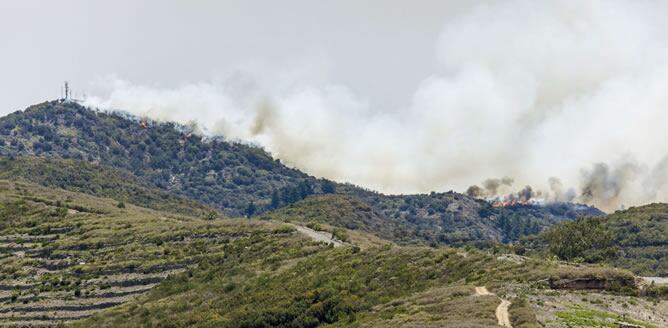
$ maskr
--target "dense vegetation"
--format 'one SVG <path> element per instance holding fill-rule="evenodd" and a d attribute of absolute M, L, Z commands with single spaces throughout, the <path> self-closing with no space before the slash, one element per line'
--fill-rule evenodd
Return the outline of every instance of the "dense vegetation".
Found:
<path fill-rule="evenodd" d="M 577 215 L 570 206 L 555 204 L 543 207 L 533 206 L 517 206 L 513 208 L 493 208 L 483 201 L 463 198 L 458 193 L 448 193 L 433 193 L 429 195 L 395 196 L 385 196 L 374 198 L 370 202 L 385 210 L 377 210 L 361 200 L 374 197 L 368 194 L 355 197 L 340 195 L 326 195 L 310 197 L 283 208 L 264 214 L 258 217 L 279 220 L 291 220 L 307 223 L 321 223 L 374 234 L 379 237 L 402 244 L 424 243 L 425 241 L 432 245 L 445 244 L 457 246 L 472 245 L 484 248 L 496 245 L 488 239 L 492 235 L 496 240 L 506 242 L 516 240 L 522 236 L 538 233 L 548 224 L 554 224 Z M 482 214 L 482 218 L 471 212 L 477 208 Z M 460 217 L 468 218 L 463 221 Z M 556 214 L 545 215 L 552 212 Z"/>
<path fill-rule="evenodd" d="M 605 217 L 597 218 L 588 217 L 552 227 L 538 237 L 529 241 L 528 244 L 545 252 L 549 252 L 566 260 L 592 262 L 605 262 L 616 266 L 630 269 L 639 274 L 657 276 L 668 276 L 668 204 L 651 204 L 616 212 Z"/>
<path fill-rule="evenodd" d="M 516 206 L 500 209 L 491 207 L 489 203 L 453 192 L 412 195 L 385 195 L 347 184 L 339 184 L 309 176 L 297 170 L 287 167 L 261 149 L 253 146 L 226 141 L 220 138 L 204 138 L 192 133 L 192 129 L 172 123 L 161 123 L 135 118 L 123 114 L 94 111 L 71 102 L 46 102 L 12 114 L 0 119 L 0 154 L 12 156 L 30 156 L 69 159 L 64 168 L 80 166 L 86 171 L 79 176 L 73 172 L 54 169 L 54 165 L 45 164 L 49 174 L 30 178 L 31 171 L 22 170 L 21 165 L 25 160 L 4 165 L 34 182 L 93 193 L 150 207 L 151 199 L 139 199 L 126 192 L 103 194 L 108 187 L 83 190 L 88 182 L 102 186 L 105 179 L 95 179 L 96 173 L 90 173 L 101 167 L 114 167 L 116 177 L 124 177 L 148 188 L 156 188 L 177 196 L 186 197 L 222 210 L 230 216 L 255 216 L 271 210 L 288 206 L 315 194 L 342 194 L 357 198 L 372 208 L 375 217 L 399 228 L 402 242 L 457 245 L 470 244 L 485 246 L 498 242 L 517 241 L 521 236 L 534 234 L 549 226 L 584 213 L 599 215 L 594 209 L 570 204 L 558 204 L 551 207 L 537 206 Z M 83 162 L 95 163 L 95 167 L 79 164 Z M 38 172 L 35 164 L 32 172 Z M 388 236 L 383 232 L 377 232 L 382 236 Z"/>
<path fill-rule="evenodd" d="M 5 154 L 27 154 L 89 161 L 127 170 L 153 186 L 209 204 L 225 210 L 230 214 L 242 215 L 252 201 L 260 205 L 268 202 L 273 190 L 296 185 L 307 177 L 303 173 L 286 167 L 258 148 L 237 143 L 223 142 L 217 139 L 204 140 L 184 127 L 169 123 L 160 124 L 153 122 L 135 120 L 119 114 L 109 114 L 90 110 L 73 103 L 47 102 L 7 116 L 0 120 L 1 152 Z"/>

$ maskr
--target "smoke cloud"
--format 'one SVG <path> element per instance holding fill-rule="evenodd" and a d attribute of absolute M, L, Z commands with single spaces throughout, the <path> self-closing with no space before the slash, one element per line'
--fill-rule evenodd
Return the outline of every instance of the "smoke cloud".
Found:
<path fill-rule="evenodd" d="M 247 67 L 213 81 L 168 88 L 142 86 L 111 77 L 101 82 L 100 97 L 88 99 L 88 105 L 110 109 L 120 109 L 159 119 L 197 122 L 204 132 L 262 145 L 282 160 L 315 175 L 353 183 L 390 193 L 427 192 L 433 190 L 463 190 L 487 177 L 511 176 L 518 185 L 533 185 L 520 194 L 529 197 L 540 189 L 550 200 L 580 200 L 607 210 L 668 198 L 665 181 L 668 173 L 668 131 L 663 124 L 668 121 L 668 3 L 660 1 L 540 1 L 516 0 L 477 5 L 444 25 L 437 49 L 438 67 L 418 85 L 408 107 L 389 109 L 371 108 L 365 98 L 341 84 L 328 82 L 326 70 L 317 65 L 280 65 L 289 68 Z M 483 197 L 509 186 L 510 180 L 490 181 L 467 192 Z"/>

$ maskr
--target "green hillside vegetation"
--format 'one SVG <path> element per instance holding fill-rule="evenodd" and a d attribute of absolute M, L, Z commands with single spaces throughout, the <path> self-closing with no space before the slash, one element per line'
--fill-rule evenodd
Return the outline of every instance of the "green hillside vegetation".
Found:
<path fill-rule="evenodd" d="M 171 123 L 160 123 L 141 120 L 121 114 L 113 114 L 94 111 L 73 103 L 64 103 L 53 101 L 33 106 L 22 112 L 16 112 L 0 119 L 0 153 L 7 155 L 15 154 L 34 155 L 89 161 L 126 170 L 154 186 L 223 209 L 229 214 L 238 216 L 244 213 L 249 203 L 254 202 L 258 205 L 268 204 L 273 190 L 297 185 L 308 176 L 298 171 L 286 167 L 259 148 L 237 143 L 230 143 L 215 139 L 206 140 L 192 133 L 191 129 Z"/>
<path fill-rule="evenodd" d="M 515 327 L 535 328 L 538 322 L 565 325 L 616 325 L 615 321 L 643 312 L 630 322 L 653 328 L 668 322 L 668 315 L 652 315 L 666 305 L 668 287 L 639 285 L 631 270 L 641 275 L 668 276 L 668 204 L 655 204 L 621 211 L 603 218 L 595 208 L 567 203 L 493 208 L 488 202 L 453 192 L 406 195 L 388 195 L 312 177 L 284 165 L 257 147 L 198 136 L 189 127 L 137 119 L 124 114 L 93 111 L 75 103 L 47 102 L 0 119 L 0 326 L 165 327 L 498 327 L 495 311 L 502 298 L 511 301 L 510 318 Z M 328 231 L 342 246 L 317 241 L 319 231 Z M 475 291 L 483 285 L 496 295 Z M 521 240 L 521 244 L 498 245 Z M 505 249 L 519 254 L 502 254 Z"/>
<path fill-rule="evenodd" d="M 35 325 L 66 322 L 83 327 L 143 326 L 256 327 L 315 327 L 323 325 L 344 327 L 469 326 L 492 327 L 496 324 L 494 310 L 499 301 L 494 296 L 473 296 L 473 287 L 485 285 L 492 289 L 510 285 L 530 285 L 554 282 L 589 280 L 602 283 L 612 292 L 634 293 L 634 278 L 629 272 L 604 267 L 566 266 L 555 262 L 532 259 L 517 262 L 500 259 L 488 252 L 445 248 L 383 246 L 362 248 L 353 245 L 334 248 L 311 240 L 297 232 L 293 226 L 264 220 L 232 219 L 210 220 L 127 205 L 123 209 L 116 201 L 27 183 L 0 180 L 0 320 L 0 324 Z"/>
<path fill-rule="evenodd" d="M 213 209 L 186 198 L 175 196 L 159 189 L 150 186 L 145 182 L 126 171 L 82 161 L 30 156 L 21 156 L 17 157 L 0 157 L 0 179 L 19 179 L 50 187 L 65 189 L 71 191 L 80 192 L 100 197 L 109 198 L 122 202 L 153 209 L 197 216 L 204 216 L 209 214 Z"/>
<path fill-rule="evenodd" d="M 540 251 L 554 254 L 565 260 L 591 262 L 604 262 L 615 266 L 629 269 L 639 274 L 649 276 L 668 276 L 668 204 L 652 204 L 644 206 L 636 207 L 614 213 L 604 217 L 595 218 L 587 217 L 552 227 L 544 233 L 527 243 Z"/>
<path fill-rule="evenodd" d="M 618 288 L 633 288 L 633 276 L 627 272 L 602 268 L 558 268 L 558 264 L 532 260 L 519 264 L 508 261 L 498 261 L 494 256 L 476 251 L 463 254 L 454 249 L 386 246 L 361 250 L 354 247 L 329 247 L 312 248 L 310 253 L 285 243 L 282 248 L 267 253 L 268 249 L 259 245 L 244 250 L 242 256 L 230 256 L 226 259 L 214 259 L 183 275 L 166 280 L 149 293 L 128 304 L 102 312 L 82 322 L 78 326 L 112 327 L 122 324 L 133 326 L 153 326 L 165 321 L 176 327 L 186 326 L 205 327 L 316 327 L 322 325 L 334 327 L 369 326 L 404 326 L 407 322 L 418 328 L 423 322 L 451 327 L 468 327 L 475 324 L 485 327 L 495 327 L 494 310 L 499 301 L 496 297 L 473 297 L 473 285 L 504 285 L 511 282 L 523 284 L 533 281 L 593 277 L 619 282 Z"/>
<path fill-rule="evenodd" d="M 375 212 L 369 205 L 350 196 L 338 195 L 316 195 L 286 207 L 260 215 L 258 219 L 269 220 L 298 222 L 311 226 L 317 227 L 317 224 L 324 224 L 336 227 L 342 227 L 349 230 L 356 230 L 375 235 L 386 240 L 399 241 L 410 241 L 416 238 L 413 232 L 409 233 L 405 228 Z"/>
<path fill-rule="evenodd" d="M 317 223 L 370 233 L 384 239 L 403 244 L 428 244 L 432 245 L 445 244 L 456 246 L 473 245 L 482 248 L 491 247 L 502 241 L 510 241 L 523 236 L 539 232 L 547 225 L 563 221 L 557 216 L 545 216 L 545 211 L 530 207 L 519 207 L 515 209 L 495 209 L 485 202 L 450 192 L 448 193 L 433 193 L 429 195 L 385 196 L 376 197 L 371 193 L 361 193 L 356 197 L 338 194 L 312 196 L 280 209 L 259 215 L 260 219 L 289 220 L 307 223 Z M 478 213 L 488 211 L 485 217 L 481 217 Z"/>
<path fill-rule="evenodd" d="M 453 192 L 412 195 L 385 195 L 348 184 L 338 184 L 322 179 L 317 179 L 285 165 L 260 148 L 219 138 L 205 138 L 194 133 L 195 128 L 169 123 L 161 123 L 137 118 L 121 113 L 110 113 L 91 110 L 72 102 L 68 103 L 53 101 L 32 106 L 24 111 L 11 114 L 0 119 L 0 154 L 8 156 L 29 156 L 73 160 L 65 163 L 64 168 L 83 166 L 85 178 L 78 177 L 76 172 L 64 172 L 59 168 L 47 167 L 48 175 L 29 176 L 39 168 L 23 170 L 21 161 L 7 164 L 11 170 L 29 180 L 48 185 L 94 193 L 101 196 L 117 198 L 140 205 L 156 208 L 153 200 L 143 196 L 134 196 L 136 191 L 104 193 L 107 187 L 123 191 L 123 187 L 106 185 L 106 177 L 92 182 L 105 187 L 86 190 L 84 181 L 94 180 L 99 167 L 112 167 L 117 171 L 108 174 L 126 178 L 148 188 L 159 189 L 172 195 L 188 198 L 224 211 L 228 216 L 256 216 L 275 209 L 285 207 L 316 194 L 341 194 L 356 198 L 372 208 L 376 216 L 409 233 L 401 236 L 401 241 L 409 243 L 489 246 L 499 242 L 513 242 L 523 236 L 537 233 L 544 228 L 584 213 L 598 215 L 603 213 L 590 208 L 565 204 L 554 206 L 525 206 L 496 209 L 486 202 Z M 96 166 L 84 166 L 82 162 L 92 163 Z"/>
<path fill-rule="evenodd" d="M 39 325 L 82 318 L 102 309 L 122 304 L 149 290 L 168 276 L 179 274 L 188 268 L 196 267 L 203 259 L 225 258 L 230 251 L 243 243 L 282 243 L 281 235 L 291 236 L 294 229 L 285 229 L 271 223 L 259 221 L 220 219 L 214 221 L 140 208 L 129 204 L 120 209 L 116 201 L 55 189 L 51 189 L 25 183 L 0 180 L 0 278 L 0 324 Z"/>

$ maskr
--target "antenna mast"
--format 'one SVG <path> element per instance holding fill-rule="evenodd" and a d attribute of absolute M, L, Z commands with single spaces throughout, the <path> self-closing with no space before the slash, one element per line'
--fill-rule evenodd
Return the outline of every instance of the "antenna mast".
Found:
<path fill-rule="evenodd" d="M 70 96 L 70 92 L 69 85 L 67 81 L 66 80 L 64 85 L 65 91 L 65 100 L 69 100 Z"/>

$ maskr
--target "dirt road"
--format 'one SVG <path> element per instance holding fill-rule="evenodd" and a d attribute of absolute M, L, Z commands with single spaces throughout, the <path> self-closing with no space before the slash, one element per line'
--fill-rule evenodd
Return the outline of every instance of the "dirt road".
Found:
<path fill-rule="evenodd" d="M 496 309 L 495 314 L 498 321 L 498 325 L 503 327 L 512 328 L 510 321 L 510 317 L 508 312 L 511 302 L 503 299 L 501 299 L 501 303 L 499 305 Z M 495 296 L 497 295 L 488 291 L 486 287 L 482 286 L 478 287 L 475 287 L 475 296 L 488 296 L 492 295 Z"/>
<path fill-rule="evenodd" d="M 306 235 L 312 239 L 316 241 L 324 242 L 326 243 L 330 243 L 334 245 L 334 247 L 338 247 L 343 245 L 343 243 L 339 241 L 332 238 L 332 234 L 327 232 L 318 231 L 311 229 L 307 227 L 295 225 L 296 229 L 300 232 Z"/>

